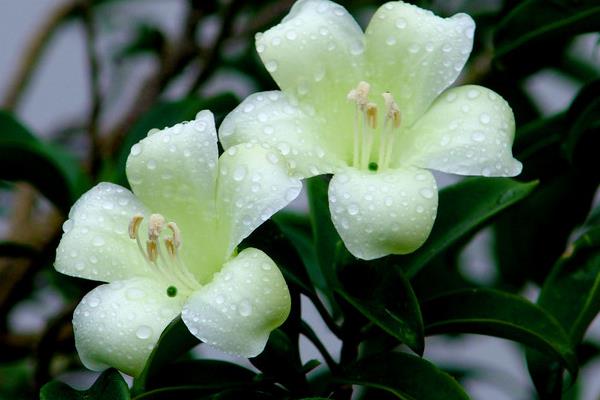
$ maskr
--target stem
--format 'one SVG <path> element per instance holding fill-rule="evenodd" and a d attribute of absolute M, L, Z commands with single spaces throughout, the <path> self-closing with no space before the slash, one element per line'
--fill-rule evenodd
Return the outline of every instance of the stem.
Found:
<path fill-rule="evenodd" d="M 303 319 L 300 326 L 301 332 L 307 339 L 313 343 L 319 352 L 320 352 L 328 366 L 331 371 L 338 371 L 338 365 L 330 354 L 327 349 L 319 339 L 315 332 L 312 329 Z"/>
<path fill-rule="evenodd" d="M 331 317 L 328 311 L 316 293 L 304 293 L 311 301 L 319 313 L 328 328 L 334 335 L 342 340 L 343 334 L 342 330 Z"/>
<path fill-rule="evenodd" d="M 91 100 L 91 108 L 87 125 L 90 142 L 89 165 L 90 172 L 92 176 L 96 176 L 101 164 L 101 158 L 98 122 L 101 110 L 100 75 L 100 65 L 95 48 L 95 42 L 96 40 L 94 19 L 91 0 L 87 0 L 83 6 L 82 14 L 83 16 L 82 21 L 85 33 L 85 42 L 89 68 Z"/>
<path fill-rule="evenodd" d="M 8 81 L 11 83 L 7 91 L 7 94 L 3 102 L 3 108 L 9 109 L 13 109 L 17 108 L 21 99 L 22 95 L 26 89 L 42 55 L 56 30 L 66 18 L 74 12 L 79 6 L 79 1 L 72 1 L 55 8 L 41 26 L 41 28 L 36 32 L 27 45 L 16 73 L 14 77 Z"/>

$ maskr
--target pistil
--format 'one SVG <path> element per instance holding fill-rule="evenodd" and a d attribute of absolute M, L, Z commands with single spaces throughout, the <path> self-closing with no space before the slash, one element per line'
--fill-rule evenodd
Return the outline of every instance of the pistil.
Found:
<path fill-rule="evenodd" d="M 186 267 L 182 259 L 179 255 L 179 249 L 181 245 L 181 233 L 177 225 L 173 222 L 166 222 L 165 218 L 159 214 L 151 214 L 148 220 L 148 237 L 145 248 L 142 245 L 139 233 L 139 228 L 144 218 L 141 214 L 133 216 L 129 225 L 129 235 L 131 239 L 135 239 L 139 250 L 154 272 L 158 273 L 169 282 L 176 282 L 179 286 L 187 291 L 192 291 L 200 287 L 200 285 Z M 170 232 L 172 236 L 164 238 L 161 243 L 161 235 L 167 228 Z M 173 286 L 168 286 L 175 288 L 170 292 L 177 294 L 177 287 Z"/>
<path fill-rule="evenodd" d="M 368 100 L 370 86 L 367 82 L 361 81 L 356 88 L 351 90 L 347 95 L 347 99 L 355 103 L 354 132 L 353 157 L 352 166 L 361 169 L 367 169 L 371 171 L 384 170 L 390 164 L 395 139 L 401 124 L 401 116 L 399 108 L 392 95 L 388 92 L 382 93 L 386 111 L 384 115 L 384 119 L 382 129 L 378 132 L 378 108 L 376 104 Z M 373 145 L 376 134 L 379 133 L 379 148 L 377 162 L 370 160 Z"/>

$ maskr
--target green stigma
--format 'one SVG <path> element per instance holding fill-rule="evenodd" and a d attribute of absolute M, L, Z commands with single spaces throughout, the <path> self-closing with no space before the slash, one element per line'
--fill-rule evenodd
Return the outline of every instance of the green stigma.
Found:
<path fill-rule="evenodd" d="M 169 286 L 166 291 L 167 295 L 170 297 L 175 297 L 177 294 L 177 288 L 174 286 Z"/>
<path fill-rule="evenodd" d="M 370 162 L 368 165 L 368 169 L 371 171 L 377 171 L 378 169 L 378 164 L 375 162 Z"/>

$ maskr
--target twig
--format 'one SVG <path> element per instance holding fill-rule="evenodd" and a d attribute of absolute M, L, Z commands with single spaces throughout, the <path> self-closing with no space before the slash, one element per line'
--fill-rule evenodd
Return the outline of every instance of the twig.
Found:
<path fill-rule="evenodd" d="M 14 109 L 18 107 L 19 102 L 29 83 L 30 79 L 38 64 L 38 62 L 46 47 L 56 30 L 64 20 L 74 12 L 79 6 L 79 1 L 73 1 L 61 5 L 53 10 L 45 21 L 29 42 L 26 47 L 24 54 L 13 78 L 8 81 L 11 83 L 7 91 L 7 94 L 3 102 L 3 107 L 7 109 Z"/>
<path fill-rule="evenodd" d="M 319 339 L 315 332 L 313 330 L 306 322 L 302 320 L 300 326 L 301 332 L 308 340 L 312 342 L 323 357 L 328 366 L 331 371 L 337 371 L 338 365 L 330 354 L 327 349 Z"/>
<path fill-rule="evenodd" d="M 82 10 L 82 21 L 85 33 L 85 40 L 89 69 L 91 100 L 91 107 L 87 127 L 88 133 L 90 140 L 89 167 L 91 175 L 95 177 L 100 167 L 101 159 L 98 122 L 101 110 L 102 103 L 100 85 L 100 65 L 95 48 L 96 37 L 95 30 L 95 25 L 91 0 L 87 0 L 83 5 Z"/>
<path fill-rule="evenodd" d="M 223 8 L 221 17 L 219 18 L 222 23 L 218 34 L 208 50 L 204 53 L 205 55 L 202 68 L 190 87 L 188 94 L 191 94 L 197 91 L 201 86 L 212 74 L 216 70 L 223 45 L 226 40 L 231 36 L 233 25 L 235 15 L 243 4 L 243 1 L 239 0 L 234 0 Z"/>

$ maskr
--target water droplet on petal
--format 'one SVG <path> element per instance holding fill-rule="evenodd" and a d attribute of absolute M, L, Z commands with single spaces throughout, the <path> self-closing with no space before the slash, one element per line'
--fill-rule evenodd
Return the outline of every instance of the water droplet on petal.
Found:
<path fill-rule="evenodd" d="M 471 136 L 472 140 L 476 141 L 477 142 L 482 142 L 485 140 L 485 136 L 483 132 L 479 131 L 475 131 Z"/>
<path fill-rule="evenodd" d="M 137 328 L 136 333 L 136 337 L 143 340 L 147 339 L 151 336 L 153 332 L 151 327 L 144 325 L 142 325 Z"/>
<path fill-rule="evenodd" d="M 102 237 L 98 236 L 93 239 L 92 244 L 97 247 L 103 246 L 105 244 L 105 240 Z"/>
<path fill-rule="evenodd" d="M 131 147 L 131 151 L 130 152 L 132 156 L 137 156 L 142 153 L 142 148 L 140 144 L 138 142 Z"/>
<path fill-rule="evenodd" d="M 398 18 L 395 23 L 395 26 L 399 29 L 404 29 L 407 25 L 407 23 L 405 19 L 403 18 Z"/>
<path fill-rule="evenodd" d="M 276 61 L 272 60 L 269 61 L 264 64 L 268 72 L 274 72 L 276 71 L 278 67 L 278 63 Z"/>
<path fill-rule="evenodd" d="M 233 178 L 234 180 L 239 182 L 243 180 L 245 177 L 247 173 L 247 168 L 243 165 L 238 165 L 235 169 L 233 173 Z"/>
<path fill-rule="evenodd" d="M 491 119 L 489 115 L 486 113 L 482 113 L 479 118 L 481 123 L 483 124 L 487 124 L 489 123 Z"/>
<path fill-rule="evenodd" d="M 251 303 L 247 300 L 243 300 L 239 305 L 238 310 L 239 314 L 244 317 L 249 317 L 252 313 L 252 307 Z"/>
<path fill-rule="evenodd" d="M 427 199 L 431 199 L 433 197 L 434 193 L 432 189 L 428 188 L 424 188 L 420 190 L 420 194 L 425 198 Z"/>

